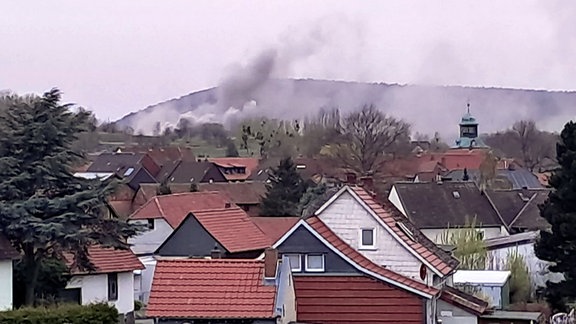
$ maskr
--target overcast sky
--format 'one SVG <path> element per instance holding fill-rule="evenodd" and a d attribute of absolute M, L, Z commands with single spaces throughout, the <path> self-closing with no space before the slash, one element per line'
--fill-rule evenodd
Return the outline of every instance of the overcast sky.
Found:
<path fill-rule="evenodd" d="M 314 78 L 396 83 L 417 83 L 576 90 L 576 1 L 513 1 L 365 1 L 290 1 L 110 0 L 87 1 L 39 0 L 35 1 L 3 1 L 0 8 L 0 90 L 7 89 L 20 93 L 41 92 L 57 86 L 65 93 L 64 99 L 94 110 L 99 118 L 114 120 L 130 112 L 158 102 L 216 85 L 236 65 L 244 64 L 263 50 L 275 48 L 286 57 L 285 67 L 276 72 L 278 77 Z"/>

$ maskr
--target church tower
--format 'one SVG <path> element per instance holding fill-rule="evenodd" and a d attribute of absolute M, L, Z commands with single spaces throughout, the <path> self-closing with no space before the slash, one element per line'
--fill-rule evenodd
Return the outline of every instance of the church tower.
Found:
<path fill-rule="evenodd" d="M 458 149 L 469 148 L 467 149 L 478 148 L 488 148 L 479 136 L 478 127 L 478 123 L 475 118 L 470 112 L 470 105 L 468 102 L 466 113 L 463 115 L 459 124 L 460 131 L 459 133 L 460 137 L 456 140 L 455 144 L 452 148 Z"/>

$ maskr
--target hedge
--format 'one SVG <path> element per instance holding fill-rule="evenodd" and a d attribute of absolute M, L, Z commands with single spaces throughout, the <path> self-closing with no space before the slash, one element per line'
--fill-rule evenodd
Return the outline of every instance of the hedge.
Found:
<path fill-rule="evenodd" d="M 0 324 L 118 324 L 119 315 L 116 308 L 102 303 L 97 304 L 83 305 L 85 306 L 69 304 L 43 308 L 44 307 L 30 308 L 22 308 L 10 311 L 0 312 Z"/>

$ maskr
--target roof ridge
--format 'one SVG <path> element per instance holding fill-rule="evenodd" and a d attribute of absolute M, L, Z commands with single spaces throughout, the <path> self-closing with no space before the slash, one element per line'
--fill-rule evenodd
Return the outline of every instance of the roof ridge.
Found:
<path fill-rule="evenodd" d="M 182 258 L 174 257 L 176 258 L 164 257 L 160 257 L 156 260 L 159 262 L 171 262 L 194 263 L 196 262 L 201 263 L 239 263 L 237 264 L 246 263 L 263 264 L 265 260 L 253 259 L 233 259 L 225 258 L 221 259 L 207 258 Z"/>
<path fill-rule="evenodd" d="M 153 198 L 155 203 L 157 207 L 160 212 L 160 214 L 164 217 L 162 218 L 166 218 L 166 214 L 165 216 L 164 211 L 160 204 L 158 196 L 156 196 Z"/>

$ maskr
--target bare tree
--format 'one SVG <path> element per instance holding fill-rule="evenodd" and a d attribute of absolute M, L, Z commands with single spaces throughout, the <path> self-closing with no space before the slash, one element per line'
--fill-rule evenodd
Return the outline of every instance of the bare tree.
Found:
<path fill-rule="evenodd" d="M 511 129 L 501 132 L 488 135 L 485 139 L 486 143 L 496 151 L 498 155 L 520 159 L 525 167 L 532 171 L 541 165 L 544 159 L 548 158 L 553 159 L 555 154 L 555 146 L 558 139 L 558 135 L 548 132 L 542 131 L 538 129 L 535 122 L 531 120 L 522 120 L 516 122 Z"/>
<path fill-rule="evenodd" d="M 361 110 L 351 113 L 344 118 L 341 129 L 342 139 L 334 147 L 334 154 L 346 166 L 362 174 L 376 173 L 387 154 L 392 153 L 398 149 L 400 141 L 409 143 L 410 125 L 403 121 L 386 115 L 372 105 L 365 105 Z"/>
<path fill-rule="evenodd" d="M 545 158 L 554 156 L 554 151 L 555 141 L 550 139 L 550 136 L 538 129 L 534 121 L 530 120 L 522 120 L 515 123 L 512 128 L 519 146 L 524 164 L 530 171 L 533 171 L 539 164 Z"/>

